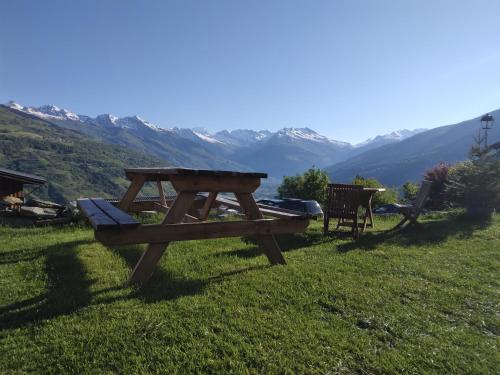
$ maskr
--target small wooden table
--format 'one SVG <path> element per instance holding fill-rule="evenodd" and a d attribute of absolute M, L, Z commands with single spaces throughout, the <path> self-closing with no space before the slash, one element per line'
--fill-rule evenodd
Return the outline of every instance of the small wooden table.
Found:
<path fill-rule="evenodd" d="M 374 226 L 372 207 L 372 199 L 374 195 L 378 192 L 383 192 L 387 190 L 384 188 L 374 188 L 364 187 L 363 189 L 362 200 L 363 198 L 362 204 L 366 209 L 364 219 L 362 231 L 364 232 L 367 226 L 373 228 Z"/>
<path fill-rule="evenodd" d="M 122 245 L 144 243 L 149 244 L 130 276 L 129 282 L 143 284 L 150 278 L 157 264 L 170 242 L 188 240 L 251 235 L 255 237 L 271 264 L 286 264 L 273 234 L 300 232 L 304 231 L 309 223 L 308 217 L 296 212 L 280 209 L 271 209 L 259 206 L 251 195 L 260 185 L 261 178 L 266 178 L 268 174 L 224 171 L 199 170 L 180 168 L 134 168 L 125 170 L 126 177 L 131 181 L 130 186 L 116 206 L 106 210 L 102 201 L 97 199 L 80 200 L 79 204 L 90 219 L 94 226 L 96 239 L 107 245 Z M 155 209 L 166 214 L 162 223 L 157 225 L 142 225 L 138 223 L 133 227 L 128 218 L 120 218 L 120 212 L 125 215 L 124 211 L 139 211 L 142 205 L 149 207 L 154 204 Z M 217 200 L 224 204 L 240 207 L 247 219 L 242 221 L 206 222 L 211 207 Z M 146 181 L 156 181 L 160 195 L 158 202 L 146 202 L 134 201 Z M 198 217 L 187 214 L 199 192 L 209 193 Z M 96 219 L 102 212 L 90 213 L 94 208 L 93 203 L 109 217 L 115 218 L 115 227 L 100 226 Z M 178 194 L 173 201 L 166 201 L 161 181 L 169 181 Z M 221 192 L 235 193 L 237 201 L 216 197 Z M 263 214 L 276 217 L 274 219 L 266 219 Z"/>

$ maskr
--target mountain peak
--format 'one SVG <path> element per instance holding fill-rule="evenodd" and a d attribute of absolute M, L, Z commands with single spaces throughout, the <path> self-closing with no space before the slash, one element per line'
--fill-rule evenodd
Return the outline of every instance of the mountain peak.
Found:
<path fill-rule="evenodd" d="M 140 117 L 136 115 L 132 116 L 129 116 L 117 119 L 117 123 L 118 125 L 123 128 L 140 129 L 146 127 L 155 130 L 159 127 L 155 125 L 146 120 L 145 120 Z"/>
<path fill-rule="evenodd" d="M 236 146 L 248 146 L 255 143 L 267 140 L 272 134 L 269 130 L 261 130 L 259 131 L 247 129 L 236 129 L 234 130 L 224 130 L 217 132 L 212 137 L 224 143 Z"/>
<path fill-rule="evenodd" d="M 79 120 L 79 116 L 72 112 L 66 109 L 62 109 L 54 105 L 49 104 L 38 107 L 26 107 L 19 104 L 14 101 L 10 101 L 5 105 L 11 108 L 43 118 L 47 119 L 70 120 Z"/>
<path fill-rule="evenodd" d="M 102 115 L 98 115 L 95 119 L 95 123 L 96 122 L 101 125 L 105 126 L 109 126 L 113 127 L 118 126 L 117 123 L 118 118 L 116 116 L 109 114 L 100 114 Z"/>
<path fill-rule="evenodd" d="M 329 139 L 328 137 L 324 136 L 307 127 L 299 128 L 290 127 L 281 129 L 276 132 L 276 138 L 287 139 L 294 141 L 309 141 L 313 142 L 322 143 L 334 144 L 341 147 L 350 147 L 350 143 Z"/>
<path fill-rule="evenodd" d="M 387 134 L 375 136 L 355 145 L 356 148 L 369 145 L 380 145 L 383 143 L 387 143 L 395 141 L 400 141 L 427 130 L 429 130 L 424 128 L 420 128 L 411 130 L 407 129 L 401 129 L 393 131 Z"/>
<path fill-rule="evenodd" d="M 21 111 L 25 108 L 24 107 L 16 102 L 12 100 L 5 104 L 7 107 Z"/>

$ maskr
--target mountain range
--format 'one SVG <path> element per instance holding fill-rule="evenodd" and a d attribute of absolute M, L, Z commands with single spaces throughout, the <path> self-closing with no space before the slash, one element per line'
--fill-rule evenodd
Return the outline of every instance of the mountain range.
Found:
<path fill-rule="evenodd" d="M 386 135 L 381 135 L 357 145 L 330 139 L 309 128 L 284 128 L 275 132 L 264 130 L 258 131 L 246 129 L 224 130 L 213 134 L 202 128 L 162 128 L 137 116 L 132 116 L 119 118 L 110 114 L 104 114 L 93 117 L 77 114 L 71 111 L 52 105 L 37 107 L 24 106 L 14 102 L 10 102 L 5 105 L 10 108 L 45 120 L 59 126 L 81 132 L 102 142 L 119 145 L 147 153 L 176 165 L 199 168 L 253 170 L 265 171 L 273 178 L 280 179 L 284 176 L 299 173 L 312 166 L 322 168 L 348 159 L 371 149 L 390 143 L 398 142 L 426 129 L 406 130 L 399 130 Z"/>
<path fill-rule="evenodd" d="M 386 185 L 397 186 L 407 181 L 420 181 L 425 170 L 442 161 L 451 163 L 465 159 L 479 128 L 479 117 L 461 123 L 430 129 L 400 130 L 374 137 L 358 144 L 352 144 L 328 138 L 309 128 L 284 128 L 277 131 L 240 129 L 211 133 L 202 128 L 162 128 L 138 116 L 118 117 L 107 113 L 93 117 L 79 114 L 51 105 L 28 107 L 10 101 L 2 108 L 17 116 L 34 119 L 52 128 L 51 132 L 66 137 L 69 130 L 72 137 L 78 136 L 95 147 L 102 145 L 117 147 L 119 155 L 126 151 L 138 156 L 145 166 L 160 165 L 173 165 L 194 168 L 223 169 L 266 172 L 269 176 L 260 189 L 260 195 L 274 195 L 275 189 L 283 176 L 299 173 L 313 166 L 326 170 L 333 182 L 350 182 L 357 175 L 376 178 Z M 492 142 L 500 140 L 500 127 L 495 126 L 489 135 Z M 500 118 L 500 109 L 491 113 L 495 118 Z M 25 165 L 24 171 L 38 173 Z M 19 129 L 16 134 L 21 134 L 23 130 Z"/>
<path fill-rule="evenodd" d="M 420 181 L 424 172 L 440 162 L 452 164 L 466 159 L 480 127 L 481 116 L 456 124 L 439 127 L 422 132 L 397 142 L 393 142 L 364 152 L 334 165 L 325 168 L 333 181 L 350 181 L 357 175 L 375 178 L 388 185 L 398 186 L 408 181 Z M 492 126 L 489 135 L 490 144 L 500 141 L 500 126 Z M 496 119 L 500 119 L 500 110 L 496 110 L 489 113 Z"/>

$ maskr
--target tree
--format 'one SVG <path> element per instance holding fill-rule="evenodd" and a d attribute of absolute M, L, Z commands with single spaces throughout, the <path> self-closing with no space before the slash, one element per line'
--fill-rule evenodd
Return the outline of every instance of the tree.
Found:
<path fill-rule="evenodd" d="M 308 170 L 302 175 L 298 174 L 294 176 L 285 176 L 283 181 L 278 188 L 278 193 L 281 198 L 297 198 L 311 200 L 315 200 L 322 204 L 326 199 L 326 192 L 329 179 L 327 173 L 319 169 L 313 167 Z"/>
<path fill-rule="evenodd" d="M 372 205 L 374 207 L 397 202 L 398 195 L 395 189 L 385 187 L 387 191 L 378 193 L 373 196 Z M 384 186 L 380 182 L 373 178 L 365 178 L 361 176 L 357 175 L 352 183 L 357 185 L 361 185 L 365 187 L 376 188 L 383 188 Z"/>
<path fill-rule="evenodd" d="M 414 201 L 415 200 L 418 193 L 419 189 L 420 188 L 418 184 L 408 181 L 402 186 L 403 196 L 404 201 L 409 203 Z"/>

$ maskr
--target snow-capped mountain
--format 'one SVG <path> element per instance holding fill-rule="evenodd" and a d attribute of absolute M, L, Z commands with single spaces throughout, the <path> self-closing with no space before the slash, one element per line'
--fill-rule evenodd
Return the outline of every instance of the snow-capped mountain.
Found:
<path fill-rule="evenodd" d="M 141 129 L 145 127 L 149 128 L 153 130 L 160 130 L 161 128 L 143 119 L 138 116 L 127 116 L 129 117 L 117 118 L 116 123 L 119 127 L 123 128 L 136 129 Z"/>
<path fill-rule="evenodd" d="M 224 130 L 220 131 L 214 134 L 214 138 L 224 143 L 236 146 L 249 146 L 258 142 L 262 142 L 268 139 L 272 134 L 270 131 L 266 130 L 257 131 L 248 129 L 239 129 L 235 130 L 230 130 L 232 131 Z"/>
<path fill-rule="evenodd" d="M 305 128 L 284 128 L 276 132 L 272 137 L 271 142 L 281 142 L 285 140 L 289 142 L 314 142 L 320 144 L 329 144 L 334 145 L 338 147 L 351 147 L 350 143 L 334 140 L 330 139 L 325 136 L 321 135 L 313 130 L 307 127 Z"/>
<path fill-rule="evenodd" d="M 223 143 L 210 134 L 206 129 L 197 127 L 192 129 L 188 128 L 181 128 L 176 127 L 169 129 L 184 138 L 189 139 L 196 142 L 206 142 L 210 144 L 221 144 Z"/>
<path fill-rule="evenodd" d="M 101 114 L 103 115 L 99 115 L 94 119 L 87 117 L 85 118 L 85 122 L 92 123 L 90 122 L 94 122 L 100 125 L 106 127 L 118 127 L 117 121 L 118 117 L 108 114 Z"/>
<path fill-rule="evenodd" d="M 333 144 L 343 147 L 350 147 L 349 143 L 333 140 L 321 135 L 309 128 L 284 128 L 274 133 L 267 130 L 256 131 L 247 129 L 225 130 L 212 134 L 203 128 L 182 128 L 176 127 L 169 129 L 161 128 L 137 116 L 130 116 L 120 118 L 111 114 L 103 114 L 99 115 L 94 118 L 89 116 L 76 114 L 66 109 L 62 109 L 54 105 L 46 105 L 38 107 L 30 107 L 21 105 L 12 101 L 5 106 L 46 119 L 63 121 L 68 120 L 110 128 L 119 128 L 140 130 L 146 128 L 159 131 L 169 131 L 175 133 L 184 138 L 197 142 L 203 142 L 213 144 L 227 145 L 241 147 L 246 147 L 267 141 L 276 142 L 290 141 L 293 142 L 311 142 Z"/>
<path fill-rule="evenodd" d="M 79 121 L 79 116 L 74 113 L 64 109 L 58 107 L 53 105 L 46 105 L 39 107 L 26 107 L 19 104 L 13 101 L 10 101 L 5 105 L 11 108 L 43 118 L 48 119 L 73 120 Z"/>
<path fill-rule="evenodd" d="M 272 176 L 282 176 L 301 172 L 314 165 L 321 168 L 341 161 L 377 147 L 403 140 L 424 130 L 400 130 L 384 135 L 378 136 L 356 145 L 328 138 L 307 127 L 301 128 L 287 127 L 274 132 L 263 130 L 258 131 L 247 129 L 223 130 L 213 134 L 203 128 L 160 127 L 138 116 L 117 117 L 111 114 L 102 114 L 95 117 L 80 114 L 52 105 L 36 107 L 24 106 L 12 101 L 5 106 L 51 122 L 56 125 L 75 130 L 105 142 L 122 145 L 146 152 L 175 164 L 191 167 L 230 168 L 244 170 L 257 170 L 267 172 Z"/>
<path fill-rule="evenodd" d="M 366 146 L 372 144 L 380 145 L 396 141 L 400 141 L 422 132 L 428 130 L 424 128 L 420 128 L 412 130 L 404 129 L 394 131 L 388 134 L 375 136 L 377 137 L 370 138 L 358 144 L 354 145 L 355 148 Z"/>

